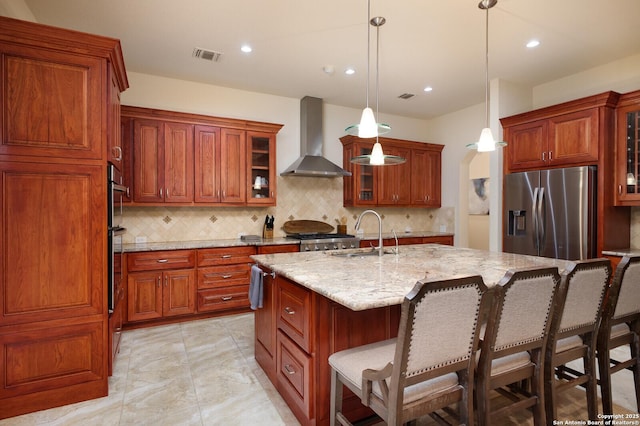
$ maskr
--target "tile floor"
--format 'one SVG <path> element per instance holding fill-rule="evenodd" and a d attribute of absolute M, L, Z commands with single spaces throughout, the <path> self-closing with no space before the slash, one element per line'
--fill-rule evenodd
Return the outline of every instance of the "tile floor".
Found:
<path fill-rule="evenodd" d="M 114 375 L 109 379 L 110 393 L 107 397 L 2 420 L 0 426 L 45 425 L 137 425 L 298 425 L 297 421 L 255 361 L 253 350 L 253 314 L 238 315 L 128 331 L 124 333 L 119 356 L 116 361 Z M 617 374 L 614 398 L 617 404 L 631 410 L 635 410 L 635 405 L 631 374 L 625 371 Z"/>

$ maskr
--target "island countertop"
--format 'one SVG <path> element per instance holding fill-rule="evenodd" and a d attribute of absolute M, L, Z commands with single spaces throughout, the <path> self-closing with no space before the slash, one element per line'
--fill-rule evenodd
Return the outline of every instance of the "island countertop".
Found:
<path fill-rule="evenodd" d="M 337 251 L 257 255 L 251 256 L 257 263 L 287 278 L 352 310 L 357 311 L 400 304 L 405 296 L 419 280 L 440 280 L 480 274 L 488 287 L 498 284 L 508 270 L 512 269 L 551 266 L 557 266 L 561 273 L 568 267 L 569 261 L 517 254 L 493 252 L 435 244 L 415 245 L 400 246 L 399 254 L 386 254 L 382 256 L 366 256 L 346 257 L 346 253 L 356 253 L 371 250 L 369 249 L 341 250 Z"/>

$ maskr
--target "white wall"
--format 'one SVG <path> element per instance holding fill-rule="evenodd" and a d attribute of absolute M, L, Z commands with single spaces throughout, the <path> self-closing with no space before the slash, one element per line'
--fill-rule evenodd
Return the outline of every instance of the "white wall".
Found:
<path fill-rule="evenodd" d="M 537 86 L 533 90 L 533 108 L 539 108 L 612 90 L 621 93 L 626 93 L 640 89 L 640 53 L 635 55 L 556 80 Z"/>
<path fill-rule="evenodd" d="M 300 100 L 227 88 L 211 85 L 132 72 L 127 72 L 130 88 L 122 94 L 122 104 L 224 117 L 270 122 L 284 124 L 277 137 L 277 171 L 282 172 L 300 156 Z M 342 165 L 342 145 L 338 138 L 345 135 L 344 128 L 359 121 L 361 110 L 325 104 L 323 109 L 324 123 L 324 155 L 336 164 Z M 391 124 L 393 130 L 384 136 L 427 142 L 428 121 L 390 115 L 382 115 L 377 119 Z"/>

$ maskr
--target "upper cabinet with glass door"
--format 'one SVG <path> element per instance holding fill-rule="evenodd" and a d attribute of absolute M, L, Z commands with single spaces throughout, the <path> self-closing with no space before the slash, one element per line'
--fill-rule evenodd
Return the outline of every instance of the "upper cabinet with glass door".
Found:
<path fill-rule="evenodd" d="M 616 136 L 616 205 L 623 206 L 635 206 L 640 205 L 640 90 L 622 95 L 617 107 L 616 124 L 617 131 Z"/>
<path fill-rule="evenodd" d="M 250 187 L 247 199 L 247 204 L 252 205 L 276 205 L 276 166 L 275 133 L 251 132 L 250 130 L 247 134 L 249 160 L 247 182 Z"/>

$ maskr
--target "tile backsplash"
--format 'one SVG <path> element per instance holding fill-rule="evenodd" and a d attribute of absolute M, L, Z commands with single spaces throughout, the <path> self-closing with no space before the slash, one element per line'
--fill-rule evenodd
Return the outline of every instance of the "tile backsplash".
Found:
<path fill-rule="evenodd" d="M 297 219 L 318 220 L 328 223 L 335 227 L 342 216 L 347 218 L 347 232 L 354 233 L 355 219 L 365 208 L 346 208 L 342 206 L 343 183 L 341 178 L 278 177 L 278 193 L 277 206 L 263 207 L 125 207 L 124 218 L 124 227 L 128 229 L 123 238 L 124 243 L 133 243 L 137 237 L 143 237 L 148 242 L 163 242 L 238 238 L 240 234 L 250 234 L 261 235 L 266 214 L 275 216 L 274 237 L 286 236 L 281 228 L 285 221 Z M 406 230 L 421 231 L 438 231 L 454 232 L 454 207 L 436 209 L 416 208 L 374 208 L 383 218 L 383 232 L 394 230 L 400 234 Z M 367 217 L 363 219 L 362 228 L 365 233 L 375 233 L 378 229 L 377 221 L 372 217 Z"/>

